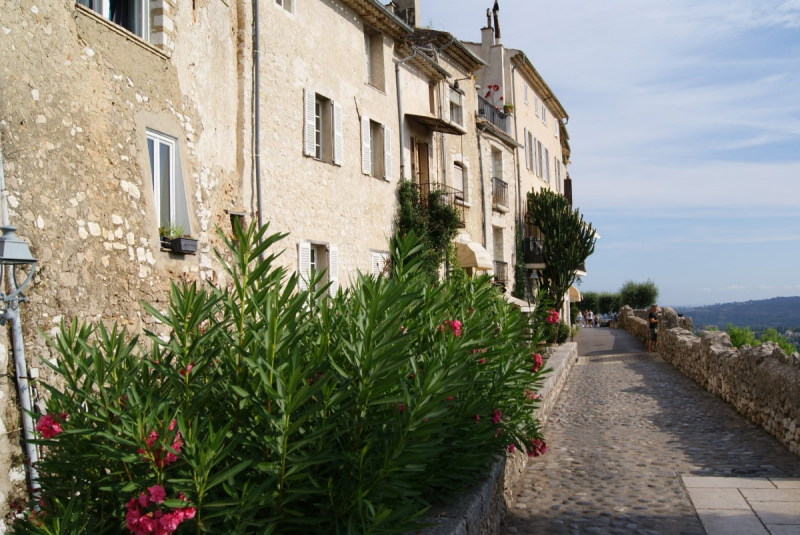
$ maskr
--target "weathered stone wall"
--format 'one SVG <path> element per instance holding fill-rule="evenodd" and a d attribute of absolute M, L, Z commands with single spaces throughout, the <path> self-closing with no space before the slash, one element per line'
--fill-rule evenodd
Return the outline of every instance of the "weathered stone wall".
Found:
<path fill-rule="evenodd" d="M 513 505 L 515 498 L 515 490 L 523 477 L 529 458 L 518 450 L 495 463 L 481 484 L 472 492 L 463 496 L 453 505 L 434 510 L 427 521 L 435 522 L 436 526 L 415 532 L 415 535 L 493 535 L 501 533 L 508 509 Z M 577 343 L 566 343 L 553 350 L 545 365 L 553 370 L 545 380 L 539 393 L 541 401 L 537 413 L 540 420 L 544 424 L 578 358 Z"/>
<path fill-rule="evenodd" d="M 681 325 L 691 325 L 691 321 L 682 323 L 672 308 L 663 308 L 659 324 L 658 340 L 656 349 L 663 358 L 709 391 L 732 405 L 743 415 L 769 432 L 793 453 L 800 455 L 800 354 L 787 355 L 776 344 L 769 342 L 753 347 L 745 345 L 738 349 L 732 346 L 729 336 L 724 332 L 704 331 L 699 338 Z M 648 335 L 646 322 L 640 317 L 644 311 L 634 311 L 627 306 L 620 310 L 621 326 L 639 339 L 646 341 Z"/>

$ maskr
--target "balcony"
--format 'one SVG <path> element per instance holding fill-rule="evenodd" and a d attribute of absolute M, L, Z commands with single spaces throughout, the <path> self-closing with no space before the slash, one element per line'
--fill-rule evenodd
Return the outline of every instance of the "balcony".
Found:
<path fill-rule="evenodd" d="M 420 193 L 420 201 L 423 206 L 427 206 L 430 198 L 435 192 L 440 192 L 438 199 L 441 204 L 453 208 L 457 214 L 459 223 L 459 228 L 463 228 L 466 226 L 465 221 L 465 215 L 464 196 L 463 191 L 447 186 L 442 185 L 435 183 L 423 183 L 416 185 Z"/>
<path fill-rule="evenodd" d="M 542 269 L 546 266 L 545 262 L 543 249 L 544 241 L 543 239 L 537 239 L 529 237 L 525 237 L 523 240 L 524 261 L 527 267 L 538 269 Z"/>
<path fill-rule="evenodd" d="M 497 108 L 482 97 L 478 95 L 478 112 L 479 116 L 484 118 L 507 134 L 509 134 L 509 115 L 501 112 Z"/>
<path fill-rule="evenodd" d="M 509 211 L 508 194 L 508 183 L 496 177 L 492 177 L 492 196 L 493 194 L 492 206 L 494 210 L 506 213 Z"/>
<path fill-rule="evenodd" d="M 508 263 L 500 261 L 494 261 L 494 276 L 495 284 L 506 286 L 508 282 Z"/>

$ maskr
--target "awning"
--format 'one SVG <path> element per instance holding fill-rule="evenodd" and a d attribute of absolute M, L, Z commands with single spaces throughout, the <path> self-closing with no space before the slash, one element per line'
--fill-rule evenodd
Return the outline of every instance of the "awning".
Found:
<path fill-rule="evenodd" d="M 494 266 L 492 258 L 486 249 L 476 242 L 469 242 L 467 243 L 460 243 L 456 244 L 457 248 L 457 259 L 462 268 L 474 268 L 477 270 L 493 270 Z"/>
<path fill-rule="evenodd" d="M 445 121 L 439 118 L 428 116 L 412 114 L 405 114 L 407 118 L 423 125 L 429 128 L 433 131 L 456 135 L 463 135 L 467 133 L 463 128 Z"/>
<path fill-rule="evenodd" d="M 569 300 L 571 302 L 578 302 L 582 301 L 582 297 L 578 289 L 573 286 L 570 286 L 568 290 Z"/>

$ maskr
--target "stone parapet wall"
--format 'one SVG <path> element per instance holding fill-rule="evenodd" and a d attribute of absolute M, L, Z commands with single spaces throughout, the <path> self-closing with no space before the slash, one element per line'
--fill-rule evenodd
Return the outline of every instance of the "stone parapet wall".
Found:
<path fill-rule="evenodd" d="M 704 331 L 699 338 L 690 330 L 680 327 L 679 319 L 672 308 L 663 308 L 659 322 L 657 350 L 661 357 L 706 389 L 732 405 L 744 416 L 773 435 L 791 452 L 800 455 L 800 354 L 788 355 L 774 343 L 769 342 L 753 347 L 746 345 L 735 349 L 726 332 Z M 648 333 L 647 323 L 639 316 L 647 311 L 635 311 L 625 306 L 620 312 L 620 325 L 637 338 L 646 342 Z"/>
<path fill-rule="evenodd" d="M 501 533 L 508 510 L 513 504 L 518 483 L 523 477 L 529 458 L 523 453 L 518 451 L 494 463 L 483 482 L 472 492 L 463 496 L 451 506 L 434 509 L 428 521 L 437 523 L 432 527 L 414 533 L 414 535 L 492 535 Z M 537 411 L 539 419 L 544 424 L 568 378 L 570 373 L 578 358 L 577 343 L 566 343 L 552 350 L 546 364 L 552 371 L 547 377 L 539 393 L 541 402 Z"/>

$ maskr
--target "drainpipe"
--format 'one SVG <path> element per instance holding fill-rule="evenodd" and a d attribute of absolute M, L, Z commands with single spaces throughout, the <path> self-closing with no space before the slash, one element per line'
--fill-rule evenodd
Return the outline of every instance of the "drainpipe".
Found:
<path fill-rule="evenodd" d="M 400 66 L 414 58 L 418 55 L 418 51 L 414 47 L 412 55 L 395 62 L 397 99 L 398 105 L 398 112 L 400 147 L 400 172 L 402 181 L 406 180 L 405 169 L 405 138 L 404 117 L 402 105 L 402 92 L 400 80 Z"/>
<path fill-rule="evenodd" d="M 522 206 L 521 173 L 519 153 L 519 148 L 516 149 L 515 154 L 518 181 L 517 186 L 517 217 L 518 223 L 522 228 Z M 516 85 L 514 77 L 514 72 L 520 65 L 515 65 L 512 69 L 511 73 L 512 93 L 512 102 L 515 110 L 517 110 L 516 103 Z M 518 143 L 518 127 L 517 118 L 518 114 L 514 113 L 514 138 Z M 527 57 L 522 52 L 523 58 Z"/>
<path fill-rule="evenodd" d="M 12 348 L 15 364 L 18 393 L 22 410 L 23 433 L 28 460 L 28 471 L 32 498 L 37 498 L 39 486 L 36 464 L 39 459 L 37 447 L 31 441 L 35 439 L 33 420 L 31 416 L 32 408 L 22 333 L 21 319 L 17 302 L 11 302 L 6 312 L 5 320 L 9 321 L 11 325 Z M 2 149 L 2 145 L 0 143 L 0 208 L 2 224 L 5 226 L 9 225 L 9 218 L 7 204 L 7 192 L 4 175 Z M 10 293 L 16 290 L 12 268 L 8 268 L 9 272 L 7 277 Z M 34 500 L 36 510 L 38 510 L 38 503 Z"/>
<path fill-rule="evenodd" d="M 260 148 L 260 59 L 259 36 L 259 4 L 258 0 L 253 0 L 253 58 L 254 80 L 253 84 L 254 96 L 254 160 L 256 187 L 257 203 L 257 222 L 259 229 L 263 226 L 262 213 L 261 163 Z"/>
<path fill-rule="evenodd" d="M 483 162 L 482 152 L 481 135 L 481 130 L 480 128 L 476 129 L 479 152 L 479 162 L 480 170 L 481 192 L 482 216 L 482 244 L 485 249 L 487 245 L 487 232 L 486 227 L 487 223 L 486 210 L 485 185 Z"/>

